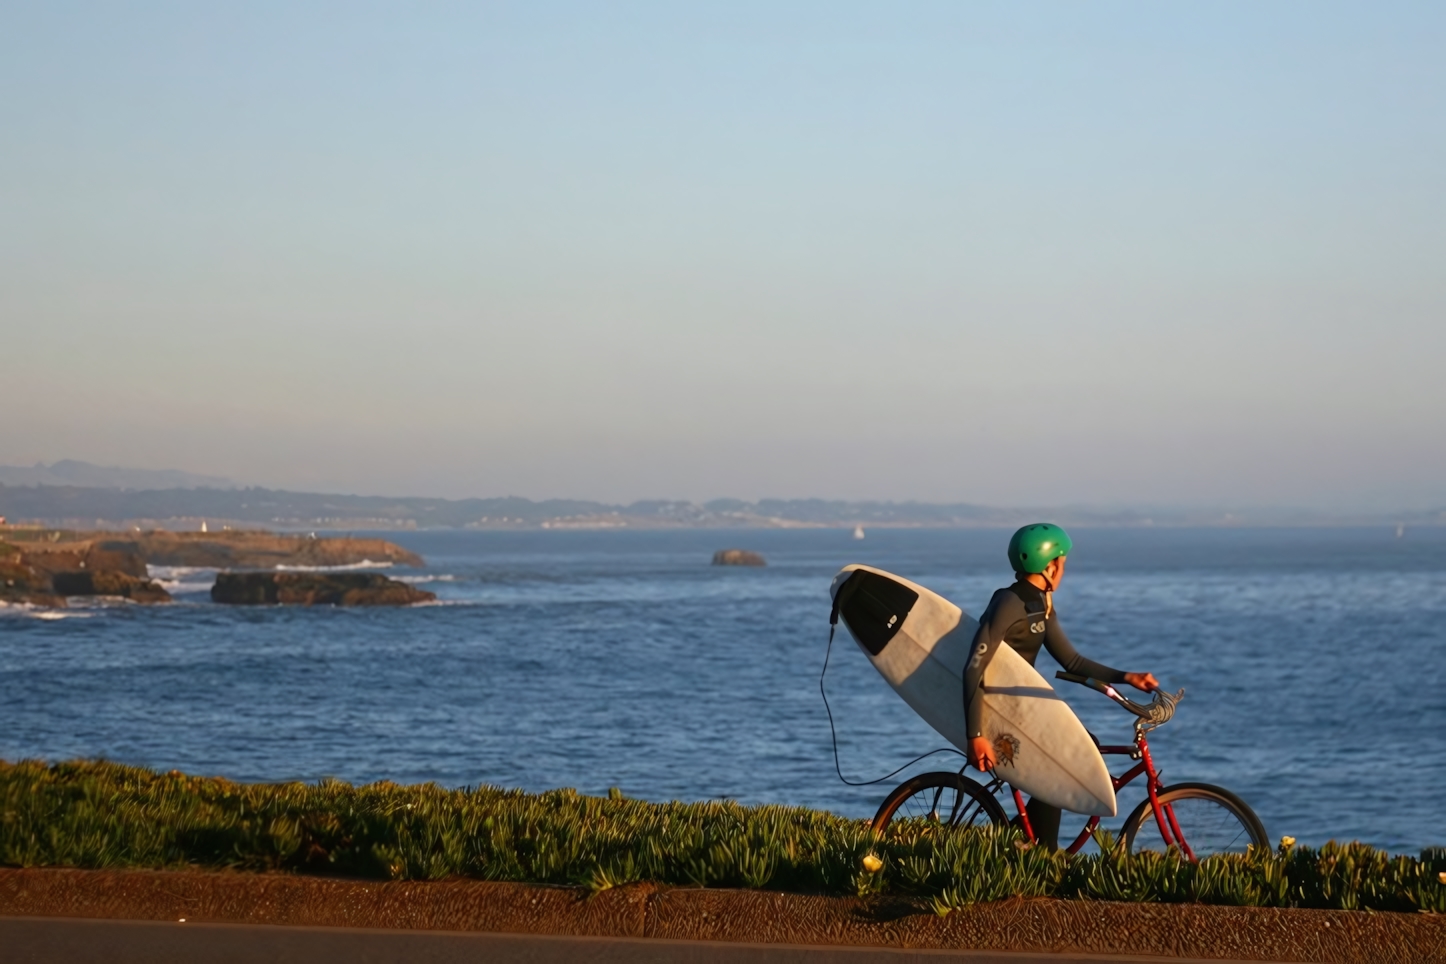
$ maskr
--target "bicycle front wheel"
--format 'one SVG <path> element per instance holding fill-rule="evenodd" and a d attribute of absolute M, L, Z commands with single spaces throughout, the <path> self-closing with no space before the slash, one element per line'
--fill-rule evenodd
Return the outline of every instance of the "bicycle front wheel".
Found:
<path fill-rule="evenodd" d="M 1269 847 L 1269 841 L 1263 824 L 1247 804 L 1232 792 L 1217 786 L 1200 783 L 1183 783 L 1161 788 L 1158 794 L 1161 807 L 1174 815 L 1173 826 L 1167 815 L 1166 826 L 1174 840 L 1176 827 L 1196 860 L 1217 854 L 1244 854 L 1249 846 Z M 1165 843 L 1148 797 L 1131 814 L 1122 828 L 1127 850 L 1163 849 Z"/>
<path fill-rule="evenodd" d="M 977 782 L 958 773 L 930 772 L 912 778 L 899 786 L 884 800 L 872 822 L 873 829 L 880 833 L 894 821 L 908 820 L 950 828 L 1006 824 L 1008 820 L 1000 803 Z"/>

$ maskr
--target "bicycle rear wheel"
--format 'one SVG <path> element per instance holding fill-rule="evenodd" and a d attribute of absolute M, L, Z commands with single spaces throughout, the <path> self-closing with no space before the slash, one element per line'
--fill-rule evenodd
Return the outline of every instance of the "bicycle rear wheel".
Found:
<path fill-rule="evenodd" d="M 1175 823 L 1194 857 L 1199 860 L 1211 855 L 1232 853 L 1243 854 L 1251 844 L 1269 848 L 1269 841 L 1263 824 L 1247 804 L 1232 792 L 1217 786 L 1200 783 L 1183 783 L 1161 788 L 1158 795 L 1161 806 L 1173 812 Z M 1156 815 L 1147 797 L 1130 815 L 1122 829 L 1128 851 L 1164 848 L 1164 840 L 1156 821 Z M 1167 817 L 1167 829 L 1175 836 Z"/>
<path fill-rule="evenodd" d="M 872 822 L 873 829 L 880 833 L 894 821 L 904 820 L 925 822 L 949 828 L 1005 824 L 1009 821 L 998 801 L 977 782 L 958 773 L 930 772 L 913 777 L 892 791 L 881 805 Z"/>

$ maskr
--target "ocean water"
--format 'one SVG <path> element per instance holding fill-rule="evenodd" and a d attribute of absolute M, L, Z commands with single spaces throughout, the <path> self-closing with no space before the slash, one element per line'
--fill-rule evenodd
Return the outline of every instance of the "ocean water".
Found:
<path fill-rule="evenodd" d="M 438 592 L 439 603 L 402 609 L 230 608 L 209 603 L 210 571 L 157 570 L 179 600 L 172 606 L 99 605 L 59 612 L 0 610 L 0 759 L 93 757 L 245 780 L 435 781 L 448 787 L 486 783 L 537 790 L 562 786 L 656 800 L 721 798 L 802 805 L 868 817 L 894 782 L 922 769 L 958 769 L 958 757 L 938 754 L 882 785 L 849 788 L 838 781 L 818 682 L 827 641 L 828 583 L 839 566 L 865 561 L 927 584 L 975 614 L 1010 577 L 1002 555 L 1008 533 L 989 530 L 872 530 L 859 542 L 846 530 L 425 532 L 389 536 L 426 557 L 426 568 L 386 570 Z M 1446 843 L 1446 529 L 1338 529 L 1081 530 L 1057 604 L 1065 628 L 1085 655 L 1126 670 L 1153 671 L 1168 688 L 1188 691 L 1176 717 L 1151 740 L 1166 781 L 1204 780 L 1233 788 L 1257 810 L 1272 835 L 1290 834 L 1307 843 L 1356 838 L 1397 852 Z M 944 742 L 886 686 L 846 634 L 840 634 L 827 678 L 845 775 L 875 778 Z M 1131 718 L 1096 693 L 1059 683 L 1083 720 L 1104 742 L 1127 742 Z M 730 546 L 760 551 L 770 563 L 763 569 L 712 567 L 712 551 Z M 1125 791 L 1118 825 L 1136 798 Z M 1044 675 L 1058 668 L 1041 653 Z"/>

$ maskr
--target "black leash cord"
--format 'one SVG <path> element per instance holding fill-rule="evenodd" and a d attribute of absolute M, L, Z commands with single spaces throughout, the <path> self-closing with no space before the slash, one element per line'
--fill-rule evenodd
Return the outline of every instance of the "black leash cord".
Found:
<path fill-rule="evenodd" d="M 909 767 L 928 757 L 939 753 L 948 752 L 963 756 L 965 755 L 953 747 L 938 748 L 921 755 L 888 774 L 874 780 L 859 782 L 852 781 L 844 777 L 841 771 L 835 726 L 824 685 L 824 681 L 830 658 L 837 622 L 837 605 L 830 621 L 830 631 L 824 664 L 820 675 L 819 688 L 828 716 L 830 726 L 836 771 L 840 780 L 846 785 L 858 787 L 874 785 L 888 780 Z"/>

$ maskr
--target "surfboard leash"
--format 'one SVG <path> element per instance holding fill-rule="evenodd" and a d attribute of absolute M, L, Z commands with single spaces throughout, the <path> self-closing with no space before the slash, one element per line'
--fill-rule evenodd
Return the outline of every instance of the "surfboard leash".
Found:
<path fill-rule="evenodd" d="M 966 756 L 954 747 L 941 747 L 918 756 L 888 774 L 874 780 L 858 782 L 850 780 L 843 775 L 841 769 L 835 724 L 825 689 L 825 677 L 829 663 L 839 615 L 840 601 L 835 598 L 830 617 L 830 627 L 824 663 L 820 676 L 819 687 L 829 721 L 832 741 L 833 756 L 838 777 L 846 785 L 857 787 L 874 785 L 888 780 L 917 763 L 930 756 L 940 753 L 947 752 L 962 756 Z"/>

